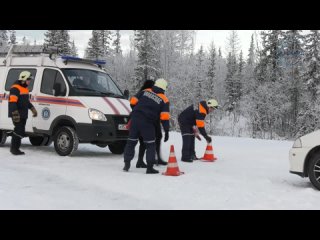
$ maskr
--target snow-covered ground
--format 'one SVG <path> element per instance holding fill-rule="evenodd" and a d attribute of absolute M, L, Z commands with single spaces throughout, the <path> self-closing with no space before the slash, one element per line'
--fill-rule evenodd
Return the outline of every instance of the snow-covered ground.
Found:
<path fill-rule="evenodd" d="M 292 145 L 292 141 L 280 141 L 260 140 L 245 138 L 213 137 L 214 154 L 218 157 L 218 161 L 211 163 L 198 161 L 191 163 L 180 162 L 181 152 L 181 134 L 171 132 L 169 141 L 162 144 L 162 153 L 164 160 L 168 160 L 170 144 L 174 144 L 179 167 L 186 174 L 176 177 L 165 176 L 160 174 L 153 175 L 145 174 L 145 169 L 135 169 L 136 158 L 132 161 L 130 172 L 122 172 L 123 157 L 111 154 L 108 149 L 86 144 L 79 145 L 78 151 L 71 157 L 61 157 L 56 154 L 52 145 L 48 147 L 32 147 L 27 138 L 23 140 L 22 150 L 26 152 L 26 156 L 14 156 L 10 154 L 9 147 L 10 137 L 4 147 L 0 147 L 0 209 L 320 209 L 319 200 L 320 192 L 314 189 L 308 179 L 297 176 L 289 173 L 288 152 Z M 199 156 L 203 155 L 207 144 L 203 141 L 196 141 L 196 149 Z M 162 172 L 166 171 L 166 166 L 156 167 Z"/>

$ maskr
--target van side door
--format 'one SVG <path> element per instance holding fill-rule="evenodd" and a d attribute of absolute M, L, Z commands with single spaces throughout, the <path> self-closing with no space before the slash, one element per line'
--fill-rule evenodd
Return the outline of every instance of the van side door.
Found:
<path fill-rule="evenodd" d="M 37 85 L 38 90 L 36 95 L 34 95 L 33 103 L 38 112 L 38 117 L 34 118 L 32 123 L 34 131 L 41 130 L 49 130 L 53 121 L 58 117 L 66 114 L 68 90 L 68 88 L 64 78 L 62 74 L 58 69 L 50 68 L 44 68 L 42 78 L 40 84 Z"/>

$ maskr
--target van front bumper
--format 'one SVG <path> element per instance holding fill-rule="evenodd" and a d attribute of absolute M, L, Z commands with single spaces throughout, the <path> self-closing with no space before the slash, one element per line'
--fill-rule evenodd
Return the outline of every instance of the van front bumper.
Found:
<path fill-rule="evenodd" d="M 128 139 L 129 131 L 127 130 L 118 130 L 118 124 L 110 123 L 99 121 L 93 121 L 92 124 L 81 123 L 77 123 L 76 128 L 76 132 L 78 136 L 80 142 L 85 143 L 109 143 L 117 141 L 126 140 Z"/>

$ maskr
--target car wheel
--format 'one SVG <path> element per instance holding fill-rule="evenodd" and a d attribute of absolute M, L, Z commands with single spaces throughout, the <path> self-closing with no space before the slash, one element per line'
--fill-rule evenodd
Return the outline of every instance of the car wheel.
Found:
<path fill-rule="evenodd" d="M 4 145 L 6 141 L 7 137 L 7 133 L 1 130 L 0 131 L 0 145 Z"/>
<path fill-rule="evenodd" d="M 314 187 L 320 190 L 320 154 L 318 153 L 312 158 L 308 166 L 308 175 L 310 180 Z"/>
<path fill-rule="evenodd" d="M 113 154 L 123 154 L 126 144 L 126 141 L 120 141 L 113 143 L 108 145 L 108 146 L 110 150 Z"/>
<path fill-rule="evenodd" d="M 75 151 L 77 150 L 79 142 L 79 140 L 76 133 L 74 129 L 70 127 L 61 127 L 57 132 L 54 141 L 54 146 L 57 153 L 61 156 L 66 156 L 70 155 Z"/>

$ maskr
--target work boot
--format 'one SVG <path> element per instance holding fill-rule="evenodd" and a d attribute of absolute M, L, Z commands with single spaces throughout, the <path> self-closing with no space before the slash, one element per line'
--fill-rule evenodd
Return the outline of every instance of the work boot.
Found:
<path fill-rule="evenodd" d="M 197 154 L 195 154 L 191 156 L 191 160 L 200 160 L 202 158 L 199 158 L 195 155 Z"/>
<path fill-rule="evenodd" d="M 167 162 L 163 161 L 160 157 L 157 161 L 157 165 L 167 165 Z"/>
<path fill-rule="evenodd" d="M 26 154 L 18 149 L 10 149 L 10 152 L 14 155 L 23 155 Z"/>
<path fill-rule="evenodd" d="M 125 162 L 125 167 L 124 165 L 123 171 L 124 171 L 128 172 L 130 168 L 130 162 Z"/>
<path fill-rule="evenodd" d="M 147 168 L 147 165 L 143 162 L 144 161 L 139 159 L 136 164 L 136 168 Z"/>
<path fill-rule="evenodd" d="M 193 160 L 191 159 L 181 159 L 181 161 L 186 162 L 193 162 Z"/>
<path fill-rule="evenodd" d="M 148 165 L 147 167 L 146 174 L 156 174 L 160 172 L 152 167 L 154 166 L 152 165 Z"/>

